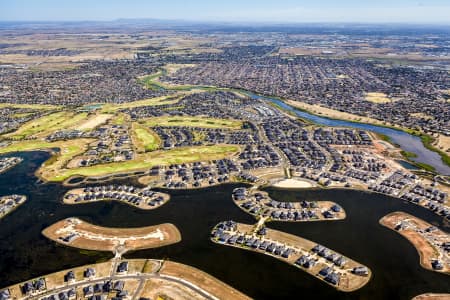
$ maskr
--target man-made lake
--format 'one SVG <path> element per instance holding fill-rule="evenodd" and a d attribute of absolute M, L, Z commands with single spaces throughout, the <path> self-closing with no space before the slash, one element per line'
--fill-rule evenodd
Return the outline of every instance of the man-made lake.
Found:
<path fill-rule="evenodd" d="M 269 101 L 281 107 L 286 110 L 294 113 L 299 117 L 320 125 L 339 127 L 348 127 L 371 131 L 377 133 L 383 134 L 389 137 L 393 143 L 398 144 L 404 151 L 416 153 L 417 157 L 411 159 L 417 162 L 425 163 L 434 167 L 437 172 L 444 175 L 450 175 L 450 167 L 445 164 L 437 153 L 425 148 L 420 138 L 402 131 L 380 126 L 374 125 L 327 118 L 315 115 L 309 113 L 295 108 L 278 99 L 270 97 L 256 95 L 255 93 L 246 92 L 246 94 L 253 98 Z"/>
<path fill-rule="evenodd" d="M 34 277 L 63 269 L 111 258 L 111 253 L 79 250 L 58 245 L 42 236 L 41 230 L 58 220 L 74 216 L 101 226 L 122 227 L 146 226 L 169 222 L 177 226 L 182 234 L 182 242 L 157 249 L 139 251 L 126 254 L 127 258 L 164 258 L 194 266 L 215 276 L 252 297 L 259 299 L 380 299 L 409 299 L 418 294 L 428 292 L 450 292 L 450 276 L 424 270 L 419 264 L 419 257 L 414 247 L 399 234 L 379 225 L 378 220 L 388 213 L 400 210 L 417 216 L 447 231 L 442 218 L 423 208 L 384 195 L 346 190 L 305 190 L 301 191 L 269 189 L 270 195 L 278 200 L 290 201 L 307 200 L 326 200 L 335 201 L 347 211 L 347 219 L 340 221 L 300 223 L 268 223 L 269 227 L 303 237 L 322 244 L 370 267 L 374 276 L 367 285 L 358 291 L 350 293 L 340 292 L 302 271 L 268 256 L 235 248 L 218 245 L 210 241 L 210 230 L 220 221 L 232 219 L 239 222 L 251 224 L 256 221 L 235 205 L 231 198 L 232 189 L 240 185 L 230 184 L 204 189 L 185 191 L 168 191 L 172 197 L 168 203 L 153 211 L 145 211 L 115 202 L 99 202 L 75 206 L 62 204 L 61 199 L 67 189 L 59 184 L 37 184 L 34 172 L 42 162 L 48 158 L 48 154 L 43 152 L 20 153 L 24 162 L 0 176 L 0 195 L 19 193 L 28 195 L 28 201 L 11 214 L 0 220 L 0 282 L 2 287 Z"/>

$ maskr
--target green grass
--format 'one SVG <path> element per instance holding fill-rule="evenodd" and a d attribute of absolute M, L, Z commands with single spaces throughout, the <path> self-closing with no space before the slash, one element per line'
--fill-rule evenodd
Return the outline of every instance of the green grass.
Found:
<path fill-rule="evenodd" d="M 75 139 L 75 140 L 51 142 L 47 142 L 42 140 L 28 140 L 15 142 L 3 148 L 0 148 L 0 154 L 14 152 L 29 151 L 44 150 L 57 148 L 61 150 L 45 162 L 41 166 L 37 173 L 44 179 L 50 178 L 56 175 L 66 164 L 69 161 L 74 157 L 83 153 L 87 148 L 87 144 L 93 141 L 92 139 Z"/>
<path fill-rule="evenodd" d="M 174 104 L 178 103 L 183 96 L 177 95 L 167 95 L 169 96 L 164 96 L 129 102 L 121 104 L 106 104 L 102 107 L 101 111 L 105 113 L 112 113 L 124 109 L 140 107 L 145 106 L 154 106 Z"/>
<path fill-rule="evenodd" d="M 125 123 L 126 119 L 126 115 L 122 113 L 117 114 L 119 115 L 113 117 L 110 121 L 110 124 L 115 125 L 123 125 Z"/>
<path fill-rule="evenodd" d="M 215 145 L 213 146 L 203 146 L 179 148 L 165 151 L 158 151 L 148 152 L 144 154 L 138 154 L 136 159 L 129 161 L 109 163 L 110 164 L 102 164 L 86 167 L 82 167 L 70 169 L 65 169 L 59 170 L 55 176 L 44 178 L 50 181 L 62 181 L 74 175 L 87 176 L 102 176 L 119 173 L 127 173 L 150 168 L 154 166 L 187 163 L 199 161 L 206 161 L 224 158 L 229 156 L 239 151 L 239 147 L 232 145 Z"/>
<path fill-rule="evenodd" d="M 414 164 L 421 168 L 421 169 L 432 172 L 435 172 L 435 168 L 432 166 L 425 163 L 418 162 L 414 162 Z"/>
<path fill-rule="evenodd" d="M 19 127 L 16 131 L 4 136 L 16 140 L 24 139 L 35 135 L 44 136 L 49 134 L 55 131 L 60 130 L 67 129 L 81 123 L 82 121 L 87 119 L 87 113 L 79 113 L 77 114 L 72 112 L 62 111 L 43 116 L 30 121 L 26 123 Z"/>
<path fill-rule="evenodd" d="M 14 142 L 6 147 L 0 148 L 0 154 L 8 153 L 12 152 L 29 151 L 37 150 L 42 149 L 48 149 L 57 147 L 58 146 L 54 143 L 47 142 L 42 140 L 28 140 L 26 141 Z"/>
<path fill-rule="evenodd" d="M 223 88 L 208 86 L 195 86 L 189 85 L 177 86 L 167 85 L 162 83 L 156 80 L 161 76 L 165 75 L 167 71 L 165 69 L 155 74 L 149 75 L 142 78 L 142 82 L 147 85 L 154 86 L 168 90 L 183 90 L 200 89 L 208 91 L 223 90 L 232 91 L 240 93 L 246 94 L 246 90 L 230 88 Z M 392 126 L 384 124 L 372 124 L 378 126 L 403 131 L 407 133 L 419 136 L 422 140 L 425 147 L 432 151 L 436 152 L 440 155 L 442 160 L 446 165 L 450 166 L 450 156 L 432 146 L 433 139 L 430 135 L 422 134 L 412 129 L 405 128 L 396 126 Z M 273 95 L 268 96 L 282 101 L 286 101 L 284 99 Z M 367 124 L 362 122 L 353 120 L 344 120 L 350 122 Z M 315 115 L 316 114 L 304 109 L 298 108 L 296 109 L 302 110 L 311 114 Z M 387 137 L 379 136 L 384 140 L 390 142 Z M 330 119 L 341 120 L 336 118 L 325 117 Z M 254 93 L 258 95 L 265 96 L 257 93 Z"/>
<path fill-rule="evenodd" d="M 432 151 L 436 152 L 441 156 L 441 160 L 448 166 L 450 166 L 450 156 L 449 156 L 445 153 L 444 152 L 439 150 L 432 146 L 433 141 L 434 143 L 434 138 L 428 135 L 424 134 L 419 134 L 418 136 L 420 137 L 422 142 L 426 148 Z"/>
<path fill-rule="evenodd" d="M 143 126 L 133 123 L 133 132 L 135 145 L 138 149 L 138 151 L 144 152 L 153 151 L 159 148 L 161 141 L 157 134 L 153 132 L 147 128 Z"/>
<path fill-rule="evenodd" d="M 401 150 L 400 152 L 402 156 L 408 159 L 412 158 L 416 158 L 417 156 L 417 154 L 412 152 L 404 151 L 406 150 Z"/>
<path fill-rule="evenodd" d="M 182 126 L 191 127 L 214 128 L 219 128 L 238 129 L 242 128 L 242 123 L 241 121 L 225 119 L 205 118 L 201 117 L 181 116 L 165 116 L 163 117 L 157 117 L 151 118 L 141 121 L 141 123 L 151 127 L 158 126 Z"/>
<path fill-rule="evenodd" d="M 61 108 L 61 106 L 54 105 L 36 104 L 17 104 L 11 103 L 13 104 L 7 103 L 0 103 L 0 108 L 4 107 L 15 108 L 21 108 L 39 110 L 52 110 Z"/>
<path fill-rule="evenodd" d="M 34 113 L 31 112 L 27 113 L 17 113 L 13 115 L 14 118 L 18 118 L 27 117 L 33 114 Z"/>
<path fill-rule="evenodd" d="M 147 88 L 151 90 L 159 90 L 164 89 L 162 90 L 185 91 L 189 91 L 195 89 L 201 89 L 206 91 L 229 90 L 228 88 L 220 88 L 213 86 L 188 85 L 176 85 L 168 84 L 158 81 L 159 77 L 167 74 L 167 71 L 164 67 L 162 70 L 154 74 L 143 76 L 137 80 Z"/>

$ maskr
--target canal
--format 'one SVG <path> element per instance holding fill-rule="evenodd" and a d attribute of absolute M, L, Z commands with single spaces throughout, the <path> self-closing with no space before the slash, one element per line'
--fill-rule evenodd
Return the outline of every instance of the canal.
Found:
<path fill-rule="evenodd" d="M 210 231 L 218 222 L 231 219 L 241 223 L 254 224 L 255 220 L 235 205 L 231 198 L 231 192 L 239 184 L 230 184 L 195 190 L 166 191 L 173 197 L 168 203 L 153 211 L 145 211 L 116 202 L 99 202 L 80 205 L 64 205 L 61 200 L 67 188 L 55 183 L 39 184 L 33 172 L 50 156 L 44 152 L 19 153 L 25 159 L 21 164 L 0 176 L 0 195 L 18 193 L 28 195 L 28 201 L 0 221 L 0 288 L 18 282 L 59 270 L 110 259 L 113 255 L 107 252 L 83 251 L 56 244 L 41 235 L 41 230 L 55 222 L 68 217 L 77 217 L 101 226 L 120 227 L 133 227 L 154 225 L 169 221 L 177 226 L 183 236 L 180 243 L 156 249 L 138 251 L 126 254 L 126 258 L 158 258 L 167 259 L 191 265 L 211 274 L 256 299 L 293 299 L 302 298 L 311 299 L 409 299 L 418 294 L 428 292 L 450 292 L 450 281 L 448 276 L 423 269 L 419 264 L 419 257 L 414 247 L 399 234 L 380 225 L 377 220 L 392 211 L 405 211 L 438 226 L 448 232 L 448 226 L 441 217 L 428 210 L 403 201 L 379 194 L 337 189 L 293 190 L 267 189 L 271 196 L 282 201 L 317 200 L 335 201 L 347 211 L 347 219 L 340 221 L 297 223 L 271 222 L 268 227 L 294 234 L 322 244 L 371 268 L 374 277 L 360 290 L 350 293 L 340 292 L 298 269 L 265 255 L 216 244 L 210 241 Z M 121 183 L 134 183 L 122 179 Z"/>

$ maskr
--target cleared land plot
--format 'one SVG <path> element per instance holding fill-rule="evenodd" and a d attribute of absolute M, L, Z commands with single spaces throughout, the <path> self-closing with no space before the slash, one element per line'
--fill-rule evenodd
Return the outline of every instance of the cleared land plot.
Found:
<path fill-rule="evenodd" d="M 162 278 L 153 278 L 146 281 L 139 298 L 154 299 L 160 300 L 161 299 L 166 299 L 189 300 L 194 300 L 207 299 L 202 296 L 197 294 L 191 289 L 177 282 L 173 282 L 166 280 Z"/>
<path fill-rule="evenodd" d="M 140 122 L 148 126 L 152 127 L 157 126 L 182 126 L 191 127 L 214 128 L 221 128 L 238 129 L 242 127 L 242 122 L 240 121 L 224 119 L 206 118 L 201 117 L 179 116 L 175 117 L 172 116 L 168 117 L 157 117 L 148 119 Z"/>
<path fill-rule="evenodd" d="M 412 300 L 450 300 L 450 294 L 443 294 L 425 293 L 427 294 L 422 294 L 414 297 Z"/>
<path fill-rule="evenodd" d="M 213 295 L 219 299 L 232 299 L 236 300 L 241 299 L 250 299 L 250 298 L 226 284 L 220 281 L 214 277 L 208 274 L 193 267 L 174 262 L 169 261 L 165 261 L 159 273 L 162 275 L 166 275 L 171 276 L 185 280 L 197 286 Z"/>
<path fill-rule="evenodd" d="M 314 183 L 314 182 L 306 180 L 300 179 L 295 179 L 289 178 L 291 179 L 284 179 L 273 184 L 271 185 L 275 187 L 288 188 L 310 188 L 318 186 Z"/>
<path fill-rule="evenodd" d="M 55 176 L 43 178 L 50 181 L 62 181 L 72 176 L 77 175 L 89 177 L 97 177 L 114 174 L 123 173 L 128 173 L 136 171 L 143 170 L 156 166 L 163 166 L 173 164 L 189 163 L 199 161 L 207 161 L 224 158 L 231 156 L 239 151 L 239 147 L 232 145 L 216 145 L 212 146 L 202 146 L 179 148 L 168 150 L 160 150 L 137 155 L 136 159 L 129 161 L 118 162 L 106 164 L 102 164 L 86 167 L 82 167 L 71 169 L 63 169 L 57 170 Z"/>
<path fill-rule="evenodd" d="M 383 217 L 379 222 L 382 225 L 397 232 L 410 241 L 416 249 L 420 257 L 420 265 L 426 269 L 439 272 L 450 273 L 450 259 L 443 249 L 439 250 L 438 245 L 434 245 L 429 241 L 432 240 L 438 244 L 445 242 L 450 242 L 450 235 L 436 228 L 432 232 L 428 232 L 425 230 L 434 226 L 418 218 L 403 212 L 394 212 Z M 432 268 L 431 261 L 438 258 L 443 263 L 443 270 L 436 270 Z"/>
<path fill-rule="evenodd" d="M 133 143 L 139 152 L 153 151 L 159 148 L 161 141 L 158 135 L 148 128 L 144 126 L 140 125 L 136 123 L 132 123 L 132 133 Z"/>
<path fill-rule="evenodd" d="M 384 93 L 378 92 L 367 92 L 365 96 L 365 100 L 374 103 L 387 103 L 391 102 L 391 99 L 387 97 L 388 96 Z"/>
<path fill-rule="evenodd" d="M 73 247 L 90 250 L 105 251 L 116 251 L 118 247 L 122 247 L 121 252 L 159 247 L 176 243 L 181 241 L 181 235 L 177 228 L 172 224 L 167 223 L 153 226 L 134 228 L 111 228 L 98 226 L 88 223 L 76 218 L 69 218 L 60 221 L 43 230 L 42 234 L 48 238 L 56 242 Z M 69 236 L 75 236 L 68 241 L 63 240 Z"/>
<path fill-rule="evenodd" d="M 86 121 L 78 126 L 77 125 L 77 129 L 82 130 L 88 130 L 93 129 L 98 126 L 104 123 L 113 117 L 113 115 L 111 114 L 97 114 L 90 116 Z"/>

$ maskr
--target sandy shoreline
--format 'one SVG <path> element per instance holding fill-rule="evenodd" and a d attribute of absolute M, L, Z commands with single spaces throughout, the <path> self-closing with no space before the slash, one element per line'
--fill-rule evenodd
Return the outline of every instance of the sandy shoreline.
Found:
<path fill-rule="evenodd" d="M 286 188 L 308 188 L 317 187 L 317 185 L 310 181 L 303 179 L 295 179 L 289 178 L 291 179 L 284 179 L 273 184 L 271 185 L 275 187 Z"/>

